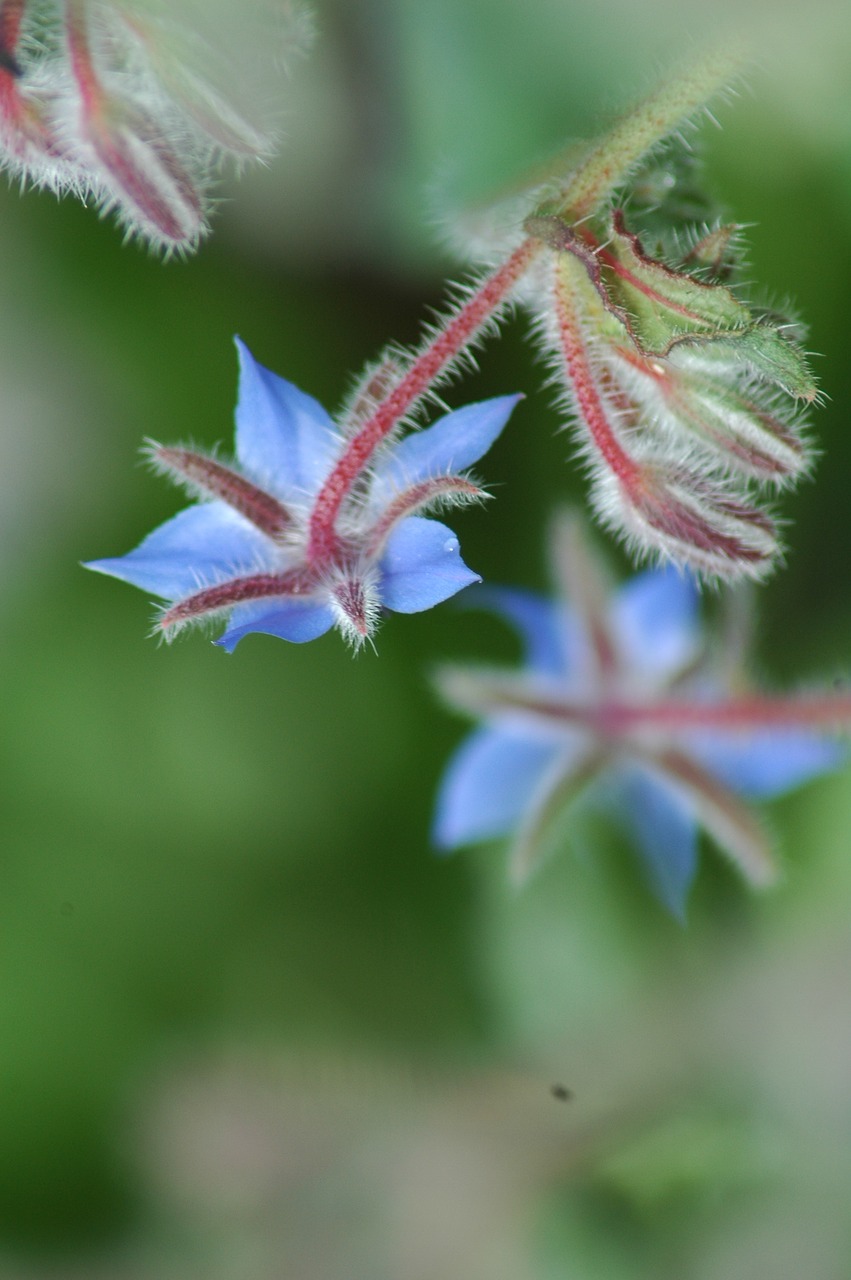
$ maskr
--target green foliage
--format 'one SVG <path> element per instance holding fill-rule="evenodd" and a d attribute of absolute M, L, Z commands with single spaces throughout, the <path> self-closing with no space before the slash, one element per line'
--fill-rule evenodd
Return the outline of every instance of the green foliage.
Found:
<path fill-rule="evenodd" d="M 344 371 L 374 354 L 389 336 L 414 337 L 426 288 L 436 302 L 442 270 L 423 224 L 423 190 L 453 150 L 470 189 L 487 190 L 568 134 L 584 135 L 601 100 L 623 105 L 678 36 L 672 21 L 700 32 L 705 8 L 400 0 L 388 5 L 317 6 L 316 78 L 299 69 L 281 163 L 225 193 L 211 240 L 191 264 L 150 262 L 76 204 L 0 190 L 3 465 L 3 854 L 0 860 L 0 1270 L 34 1280 L 57 1270 L 32 1255 L 61 1253 L 63 1275 L 121 1277 L 130 1239 L 135 1274 L 231 1280 L 272 1257 L 271 1272 L 352 1280 L 352 1256 L 372 1280 L 416 1280 L 430 1272 L 479 1280 L 704 1280 L 720 1276 L 777 1277 L 787 1261 L 815 1280 L 848 1274 L 848 919 L 851 793 L 842 775 L 779 807 L 776 820 L 789 857 L 785 884 L 759 908 L 743 905 L 731 874 L 706 860 L 688 933 L 651 911 L 622 850 L 589 833 L 576 860 L 561 860 L 520 898 L 507 890 L 496 849 L 450 865 L 430 858 L 426 837 L 433 784 L 458 731 L 429 699 L 425 662 L 474 648 L 470 619 L 449 610 L 379 636 L 381 659 L 351 658 L 330 641 L 298 652 L 258 637 L 230 659 L 196 636 L 166 651 L 145 640 L 146 600 L 85 577 L 76 562 L 127 546 L 181 504 L 130 466 L 145 433 L 212 445 L 229 434 L 233 392 L 232 331 L 326 404 L 342 399 Z M 756 274 L 786 280 L 809 318 L 829 403 L 819 413 L 818 481 L 783 509 L 795 522 L 788 568 L 765 593 L 761 649 L 768 676 L 847 666 L 850 613 L 842 576 L 851 560 L 846 312 L 851 276 L 848 21 L 819 5 L 772 15 L 763 36 L 782 60 L 709 138 L 708 169 L 748 223 Z M 293 1163 L 264 1182 L 253 1166 L 234 1175 L 253 1207 L 172 1166 L 149 1149 L 167 1128 L 150 1097 L 186 1063 L 219 1064 L 234 1049 L 253 1064 L 220 1110 L 239 1117 L 238 1097 Z M 533 396 L 492 456 L 497 501 L 485 522 L 458 517 L 465 553 L 484 575 L 542 588 L 540 542 L 549 507 L 573 493 L 546 395 Z M 540 372 L 512 334 L 464 387 L 482 397 L 538 383 Z M 669 1212 L 721 1180 L 724 1211 L 671 1224 Z M 363 45 L 380 48 L 382 76 L 359 76 Z M 765 1127 L 784 1157 L 763 1185 Z M 638 225 L 654 257 L 649 198 Z M 548 1091 L 563 1078 L 575 1097 L 562 1105 Z M 707 1112 L 706 1097 L 747 1100 Z M 636 1213 L 662 1224 L 651 1240 Z M 284 1088 L 280 1061 L 300 1068 Z"/>

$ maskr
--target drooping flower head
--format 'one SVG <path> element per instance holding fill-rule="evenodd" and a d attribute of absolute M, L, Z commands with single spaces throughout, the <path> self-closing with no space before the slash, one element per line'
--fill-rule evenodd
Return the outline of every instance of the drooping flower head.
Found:
<path fill-rule="evenodd" d="M 435 507 L 479 500 L 486 495 L 466 473 L 498 437 L 519 397 L 503 396 L 452 411 L 428 428 L 400 438 L 387 433 L 366 447 L 363 434 L 394 371 L 389 365 L 372 374 L 339 426 L 314 399 L 257 363 L 242 343 L 238 343 L 241 371 L 236 420 L 236 457 L 233 465 L 186 447 L 150 446 L 157 467 L 185 484 L 202 500 L 161 526 L 125 557 L 93 561 L 87 566 L 125 580 L 169 602 L 157 624 L 167 639 L 188 623 L 227 616 L 228 626 L 218 642 L 229 651 L 249 632 L 264 632 L 296 643 L 312 640 L 336 625 L 357 645 L 372 635 L 384 609 L 408 614 L 428 609 L 479 579 L 461 560 L 457 540 L 449 527 L 420 513 Z"/>
<path fill-rule="evenodd" d="M 542 249 L 525 281 L 524 301 L 533 314 L 591 485 L 591 500 L 601 522 L 624 539 L 637 557 L 667 560 L 712 580 L 762 579 L 777 562 L 782 547 L 767 501 L 773 490 L 799 482 L 813 461 L 805 432 L 805 411 L 818 393 L 800 344 L 800 327 L 759 302 L 742 283 L 741 227 L 723 222 L 703 192 L 690 137 L 707 101 L 724 90 L 738 71 L 738 55 L 725 49 L 704 59 L 655 91 L 599 138 L 577 146 L 509 198 L 484 211 L 470 227 L 469 249 L 474 259 L 492 261 L 499 252 L 515 250 L 524 235 Z"/>
<path fill-rule="evenodd" d="M 513 839 L 512 867 L 516 878 L 526 877 L 555 842 L 578 803 L 596 803 L 619 814 L 644 863 L 655 892 L 674 913 L 680 916 L 697 867 L 698 833 L 703 828 L 755 886 L 767 885 L 776 875 L 770 839 L 747 802 L 780 794 L 839 764 L 844 755 L 831 733 L 851 729 L 851 697 L 834 693 L 767 695 L 747 685 L 734 653 L 711 649 L 701 627 L 694 581 L 669 567 L 644 571 L 615 591 L 586 545 L 578 521 L 571 516 L 557 530 L 555 559 L 564 597 L 551 600 L 518 590 L 481 589 L 479 603 L 503 616 L 521 634 L 526 650 L 526 665 L 518 671 L 447 668 L 438 682 L 449 703 L 483 721 L 450 763 L 438 797 L 435 839 L 444 851 L 509 834 Z"/>
<path fill-rule="evenodd" d="M 193 249 L 207 228 L 209 179 L 218 160 L 228 155 L 239 163 L 269 155 L 275 145 L 262 85 L 280 73 L 280 63 L 306 46 L 310 30 L 300 0 L 231 5 L 225 0 L 0 0 L 0 164 L 24 181 L 93 200 L 103 211 L 115 211 L 129 235 L 137 235 L 166 252 Z"/>

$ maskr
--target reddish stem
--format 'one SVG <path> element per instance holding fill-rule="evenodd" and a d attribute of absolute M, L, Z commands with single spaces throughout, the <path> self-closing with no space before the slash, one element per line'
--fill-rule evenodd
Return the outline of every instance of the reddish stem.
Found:
<path fill-rule="evenodd" d="M 394 385 L 402 374 L 398 357 L 388 355 L 357 390 L 340 426 L 348 434 L 355 434 L 375 411 L 379 403 L 391 393 Z"/>
<path fill-rule="evenodd" d="M 641 489 L 641 470 L 623 448 L 608 417 L 606 405 L 601 395 L 590 361 L 580 322 L 571 292 L 564 284 L 563 272 L 560 274 L 555 291 L 555 307 L 561 350 L 564 358 L 567 375 L 575 396 L 581 419 L 588 430 L 597 449 L 609 468 L 629 492 L 634 495 Z"/>
<path fill-rule="evenodd" d="M 21 129 L 21 118 L 24 113 L 18 90 L 18 81 L 21 75 L 21 70 L 17 57 L 17 47 L 20 36 L 25 4 L 25 0 L 4 0 L 0 7 L 0 122 L 6 119 L 13 130 Z"/>
<path fill-rule="evenodd" d="M 307 553 L 309 562 L 323 564 L 333 559 L 338 549 L 336 522 L 343 502 L 381 443 L 398 423 L 431 388 L 450 362 L 465 349 L 506 301 L 511 291 L 543 247 L 539 242 L 527 238 L 498 269 L 489 275 L 443 329 L 427 344 L 402 378 L 370 415 L 349 444 L 318 494 L 311 517 Z"/>

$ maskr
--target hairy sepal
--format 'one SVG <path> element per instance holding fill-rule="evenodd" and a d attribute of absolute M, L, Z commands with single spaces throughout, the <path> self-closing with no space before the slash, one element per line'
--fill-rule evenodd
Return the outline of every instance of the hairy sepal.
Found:
<path fill-rule="evenodd" d="M 573 807 L 605 769 L 607 762 L 605 754 L 591 745 L 584 753 L 571 760 L 569 769 L 559 762 L 542 781 L 529 809 L 514 838 L 509 857 L 509 872 L 512 882 L 520 888 L 538 868 L 558 836 Z"/>
<path fill-rule="evenodd" d="M 159 615 L 157 627 L 169 642 L 186 626 L 219 618 L 238 605 L 264 600 L 285 599 L 307 599 L 307 592 L 316 585 L 306 580 L 303 573 L 293 571 L 280 573 L 258 573 L 230 579 L 202 588 L 197 592 L 172 604 Z"/>
<path fill-rule="evenodd" d="M 273 540 L 280 540 L 293 526 L 293 517 L 284 505 L 275 497 L 252 483 L 235 468 L 222 463 L 217 459 L 188 447 L 162 445 L 150 440 L 146 446 L 146 453 L 155 470 L 185 487 L 193 497 L 221 499 Z"/>
<path fill-rule="evenodd" d="M 447 475 L 423 481 L 399 493 L 387 506 L 371 531 L 366 544 L 368 553 L 373 556 L 379 555 L 391 533 L 403 519 L 418 513 L 483 501 L 491 496 L 471 480 L 462 476 Z"/>
<path fill-rule="evenodd" d="M 685 345 L 689 351 L 709 345 L 708 362 L 746 367 L 801 401 L 813 402 L 818 391 L 802 351 L 780 331 L 783 322 L 755 313 L 726 286 L 705 280 L 653 258 L 645 252 L 638 236 L 627 230 L 621 210 L 613 213 L 605 245 L 592 245 L 559 217 L 544 210 L 526 220 L 526 230 L 558 252 L 570 252 L 582 262 L 603 304 L 618 325 L 623 325 L 637 350 L 646 357 L 666 358 L 676 346 Z"/>
<path fill-rule="evenodd" d="M 778 873 L 770 841 L 762 825 L 750 809 L 733 793 L 709 772 L 703 769 L 684 753 L 671 749 L 660 752 L 655 758 L 667 777 L 685 793 L 696 812 L 700 822 L 753 888 L 768 888 L 776 881 Z"/>
<path fill-rule="evenodd" d="M 713 466 L 751 481 L 780 487 L 794 483 L 809 472 L 813 456 L 797 419 L 800 415 L 789 411 L 789 402 L 755 379 L 726 382 L 663 359 L 647 359 L 631 348 L 613 346 L 607 361 L 614 377 L 641 408 L 641 414 L 672 451 L 686 454 L 704 452 Z"/>
<path fill-rule="evenodd" d="M 774 523 L 763 511 L 737 496 L 721 481 L 664 460 L 642 461 L 637 482 L 626 486 L 613 473 L 600 471 L 593 477 L 592 500 L 601 522 L 614 532 L 624 537 L 631 549 L 643 557 L 654 557 L 688 568 L 707 579 L 732 582 L 745 578 L 760 580 L 770 572 L 782 551 Z"/>
<path fill-rule="evenodd" d="M 344 570 L 336 573 L 329 579 L 330 599 L 338 628 L 354 650 L 358 650 L 372 636 L 378 625 L 381 615 L 381 605 L 377 573 L 373 567 L 367 566 L 361 571 Z"/>

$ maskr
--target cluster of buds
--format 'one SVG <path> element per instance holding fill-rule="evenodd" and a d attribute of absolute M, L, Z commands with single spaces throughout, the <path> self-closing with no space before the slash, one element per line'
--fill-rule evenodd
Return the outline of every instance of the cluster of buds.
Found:
<path fill-rule="evenodd" d="M 274 140 L 264 122 L 265 110 L 242 98 L 249 78 L 239 73 L 240 52 L 250 57 L 255 40 L 248 14 L 239 19 L 235 34 L 228 29 L 235 22 L 220 3 L 162 3 L 158 0 L 0 0 L 0 164 L 23 181 L 93 201 L 105 212 L 115 211 L 129 235 L 136 235 L 167 252 L 193 249 L 206 230 L 212 168 L 226 155 L 242 162 L 270 154 Z M 272 66 L 279 54 L 302 46 L 309 32 L 301 9 L 289 1 L 269 13 L 263 56 Z"/>
<path fill-rule="evenodd" d="M 227 614 L 226 648 L 250 631 L 264 630 L 296 642 L 313 638 L 336 624 L 357 644 L 370 637 L 384 608 L 407 613 L 429 608 L 475 579 L 461 561 L 451 531 L 414 513 L 480 497 L 482 491 L 463 473 L 495 440 L 516 398 L 505 397 L 450 414 L 426 432 L 401 438 L 434 390 L 519 297 L 539 311 L 547 341 L 555 352 L 593 480 L 595 506 L 606 524 L 629 537 L 638 551 L 720 580 L 763 576 L 780 553 L 775 524 L 760 502 L 761 491 L 797 480 L 810 464 L 798 407 L 817 396 L 806 362 L 784 320 L 748 304 L 732 287 L 738 228 L 724 225 L 689 228 L 701 208 L 682 128 L 731 75 L 729 59 L 705 62 L 645 101 L 600 141 L 574 151 L 568 164 L 512 201 L 503 254 L 412 353 L 391 347 L 365 374 L 336 422 L 318 404 L 243 354 L 235 467 L 225 467 L 190 448 L 154 449 L 155 462 L 205 502 L 158 530 L 130 555 L 92 564 L 171 601 L 158 624 L 167 636 L 186 623 Z M 66 0 L 71 51 L 85 29 L 83 0 Z M 101 151 L 118 163 L 114 132 Z M 176 192 L 174 166 L 162 170 Z"/>
<path fill-rule="evenodd" d="M 526 283 L 525 300 L 535 315 L 592 481 L 592 501 L 600 519 L 641 555 L 652 555 L 716 579 L 762 578 L 781 552 L 776 526 L 764 503 L 765 493 L 796 482 L 812 463 L 802 420 L 817 391 L 791 322 L 747 300 L 738 284 L 740 227 L 715 219 L 695 180 L 696 165 L 685 130 L 706 100 L 729 80 L 733 63 L 723 58 L 706 62 L 651 96 L 599 141 L 571 151 L 557 170 L 488 212 L 474 237 L 474 250 L 491 256 L 500 239 L 516 250 L 518 229 L 544 249 Z"/>

